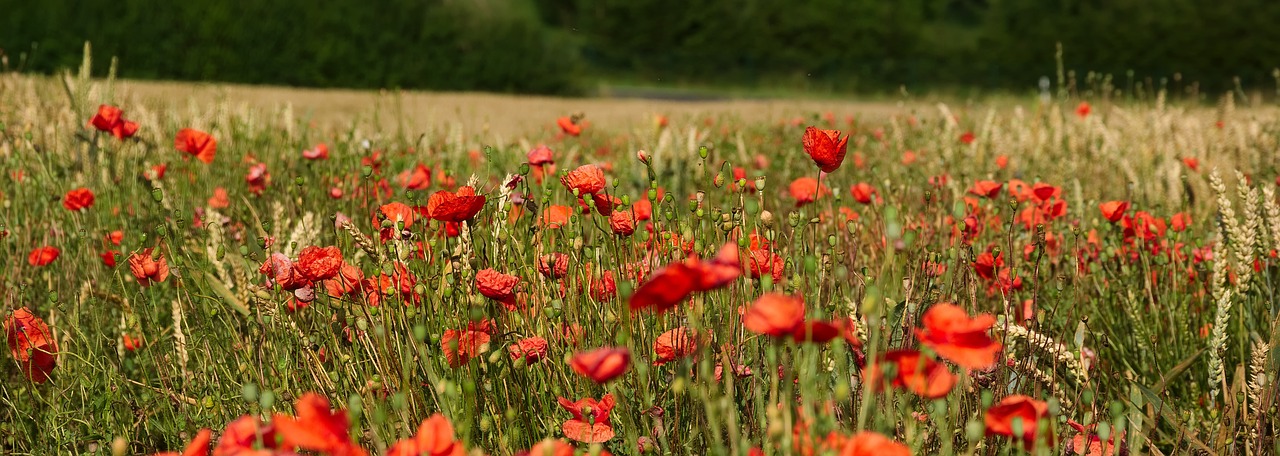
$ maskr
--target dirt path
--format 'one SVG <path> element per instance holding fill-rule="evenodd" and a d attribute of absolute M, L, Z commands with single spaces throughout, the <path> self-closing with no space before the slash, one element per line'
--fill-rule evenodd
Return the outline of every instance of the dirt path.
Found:
<path fill-rule="evenodd" d="M 223 100 L 231 104 L 270 109 L 291 104 L 298 118 L 308 118 L 320 124 L 349 124 L 354 120 L 372 121 L 376 113 L 382 127 L 395 127 L 395 119 L 402 119 L 408 131 L 421 131 L 460 123 L 469 131 L 485 128 L 491 133 L 502 135 L 520 135 L 552 127 L 557 117 L 582 111 L 594 127 L 612 130 L 653 125 L 656 114 L 666 115 L 674 122 L 711 116 L 730 116 L 754 123 L 774 123 L 800 115 L 830 112 L 840 119 L 850 116 L 865 118 L 883 117 L 909 109 L 890 102 L 821 101 L 815 100 L 741 100 L 685 101 L 613 98 L 563 98 L 470 93 L 403 92 L 399 96 L 391 92 L 289 88 L 202 83 L 123 81 L 119 86 L 125 94 L 155 107 L 179 108 L 193 102 L 202 105 Z"/>

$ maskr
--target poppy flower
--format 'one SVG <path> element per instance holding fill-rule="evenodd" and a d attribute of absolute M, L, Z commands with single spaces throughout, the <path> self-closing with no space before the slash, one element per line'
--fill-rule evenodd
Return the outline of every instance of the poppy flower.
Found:
<path fill-rule="evenodd" d="M 1048 404 L 1024 395 L 1010 395 L 986 410 L 984 417 L 987 436 L 1002 436 L 1022 439 L 1025 447 L 1030 448 L 1034 446 L 1039 428 L 1039 421 L 1048 416 Z M 1020 436 L 1015 432 L 1014 425 L 1015 420 L 1020 421 L 1021 428 Z M 1048 444 L 1052 447 L 1052 435 L 1048 435 Z"/>
<path fill-rule="evenodd" d="M 862 431 L 844 440 L 844 445 L 838 453 L 842 456 L 911 456 L 910 449 L 904 445 L 876 432 Z"/>
<path fill-rule="evenodd" d="M 141 286 L 148 287 L 157 282 L 163 282 L 168 276 L 170 271 L 166 259 L 162 257 L 156 258 L 152 257 L 153 248 L 146 248 L 142 252 L 131 255 L 128 260 L 130 271 Z"/>
<path fill-rule="evenodd" d="M 1072 420 L 1068 420 L 1067 424 L 1078 432 L 1071 440 L 1066 442 L 1064 450 L 1065 454 L 1072 454 L 1090 456 L 1113 456 L 1126 453 L 1123 444 L 1124 432 L 1119 432 L 1119 440 L 1114 432 L 1104 443 L 1095 430 L 1097 423 L 1087 426 L 1083 425 Z M 1117 439 L 1122 442 L 1117 446 Z"/>
<path fill-rule="evenodd" d="M 115 230 L 108 234 L 106 238 L 107 241 L 116 246 L 120 246 L 123 239 L 124 234 L 122 230 Z"/>
<path fill-rule="evenodd" d="M 129 352 L 132 352 L 143 346 L 143 340 L 140 338 L 135 338 L 126 333 L 121 336 L 121 343 L 124 349 Z"/>
<path fill-rule="evenodd" d="M 261 195 L 265 190 L 270 181 L 270 174 L 265 163 L 256 163 L 250 167 L 246 175 L 245 180 L 248 185 L 249 191 L 256 195 Z"/>
<path fill-rule="evenodd" d="M 92 207 L 95 201 L 95 196 L 91 190 L 82 187 L 67 192 L 62 202 L 63 207 L 71 211 L 77 211 Z"/>
<path fill-rule="evenodd" d="M 996 275 L 996 270 L 1004 267 L 1004 261 L 1003 252 L 998 255 L 994 255 L 990 252 L 985 252 L 978 255 L 973 264 L 974 271 L 982 278 L 986 280 L 993 280 Z M 966 218 L 966 223 L 968 223 L 969 218 Z"/>
<path fill-rule="evenodd" d="M 1037 182 L 1032 187 L 1032 195 L 1039 201 L 1046 201 L 1061 194 L 1061 188 L 1045 183 Z"/>
<path fill-rule="evenodd" d="M 220 209 L 228 207 L 230 203 L 227 191 L 222 187 L 216 187 L 214 190 L 213 196 L 208 199 L 207 204 L 210 208 L 216 209 Z"/>
<path fill-rule="evenodd" d="M 728 243 L 723 246 L 714 258 L 702 262 L 695 257 L 673 263 L 654 273 L 629 297 L 629 306 L 632 311 L 649 308 L 659 313 L 666 311 L 685 301 L 692 292 L 699 291 L 707 291 L 723 287 L 742 275 L 743 271 L 736 244 Z"/>
<path fill-rule="evenodd" d="M 1001 154 L 995 157 L 995 162 L 998 168 L 1003 170 L 1007 168 L 1009 161 L 1009 156 Z"/>
<path fill-rule="evenodd" d="M 402 186 L 410 190 L 420 190 L 425 189 L 430 186 L 431 169 L 423 165 L 418 164 L 411 170 L 406 171 L 397 178 Z"/>
<path fill-rule="evenodd" d="M 529 164 L 533 166 L 541 166 L 550 164 L 554 164 L 553 151 L 545 145 L 540 144 L 528 152 L 526 157 Z"/>
<path fill-rule="evenodd" d="M 1186 230 L 1192 223 L 1190 215 L 1186 212 L 1180 212 L 1171 217 L 1169 225 L 1170 229 L 1176 232 L 1181 232 Z"/>
<path fill-rule="evenodd" d="M 120 252 L 112 250 L 108 250 L 100 255 L 104 265 L 114 268 L 117 264 L 117 256 L 120 255 Z"/>
<path fill-rule="evenodd" d="M 324 247 L 308 246 L 299 253 L 299 258 L 294 266 L 304 279 L 313 282 L 331 279 L 337 276 L 344 263 L 340 249 L 335 246 Z"/>
<path fill-rule="evenodd" d="M 609 217 L 609 223 L 612 232 L 616 235 L 625 237 L 633 234 L 636 228 L 636 221 L 631 210 L 618 210 L 611 213 Z"/>
<path fill-rule="evenodd" d="M 1087 117 L 1091 112 L 1091 105 L 1087 101 L 1083 101 L 1076 107 L 1075 111 L 1076 115 L 1082 119 Z"/>
<path fill-rule="evenodd" d="M 28 257 L 28 263 L 32 266 L 45 266 L 51 263 L 59 257 L 60 251 L 56 247 L 48 246 L 44 246 L 32 250 Z"/>
<path fill-rule="evenodd" d="M 984 369 L 993 366 L 1002 346 L 993 340 L 987 332 L 995 323 L 995 318 L 989 314 L 982 314 L 972 319 L 961 307 L 948 303 L 938 303 L 929 308 L 922 317 L 923 329 L 915 328 L 915 333 L 921 344 L 931 349 L 942 357 L 968 369 Z"/>
<path fill-rule="evenodd" d="M 567 438 L 584 443 L 603 443 L 613 438 L 615 434 L 610 421 L 610 414 L 616 403 L 614 398 L 611 394 L 607 394 L 598 401 L 592 398 L 585 398 L 575 402 L 559 396 L 558 401 L 562 408 L 570 412 L 574 416 L 563 423 L 562 430 Z"/>
<path fill-rule="evenodd" d="M 308 282 L 296 269 L 294 263 L 288 257 L 281 253 L 275 252 L 270 255 L 263 263 L 258 270 L 259 274 L 267 275 L 271 283 L 279 286 L 283 289 L 289 291 L 293 291 L 307 286 Z M 131 257 L 130 261 L 132 266 L 133 258 Z"/>
<path fill-rule="evenodd" d="M 969 193 L 977 196 L 981 196 L 993 199 L 998 196 L 1004 184 L 998 182 L 986 180 L 982 180 L 976 182 L 968 191 Z"/>
<path fill-rule="evenodd" d="M 526 364 L 531 364 L 544 359 L 547 355 L 549 347 L 548 342 L 543 337 L 527 337 L 516 342 L 508 347 L 508 351 L 512 361 L 524 359 Z"/>
<path fill-rule="evenodd" d="M 557 124 L 564 134 L 567 134 L 575 137 L 580 135 L 583 127 L 577 123 L 576 117 L 564 116 L 557 119 Z"/>
<path fill-rule="evenodd" d="M 275 455 L 275 452 L 258 452 L 259 448 L 266 450 L 276 450 L 283 449 L 274 425 L 263 425 L 256 416 L 248 415 L 243 415 L 225 427 L 219 440 L 213 451 L 213 456 L 228 456 L 245 454 L 256 455 L 264 453 L 268 455 Z"/>
<path fill-rule="evenodd" d="M 344 410 L 331 411 L 329 401 L 318 394 L 309 392 L 302 395 L 295 404 L 296 418 L 277 413 L 273 418 L 272 422 L 276 432 L 282 437 L 282 446 L 286 448 L 299 448 L 336 456 L 363 456 L 367 453 L 352 440 L 349 434 L 350 423 Z"/>
<path fill-rule="evenodd" d="M 134 136 L 139 128 L 138 124 L 123 118 L 123 114 L 122 110 L 115 106 L 107 105 L 100 105 L 98 112 L 91 119 L 89 124 L 99 131 L 108 132 L 118 139 L 121 140 Z"/>
<path fill-rule="evenodd" d="M 873 197 L 876 193 L 876 190 L 868 184 L 864 182 L 859 182 L 851 187 L 850 192 L 854 200 L 862 204 L 871 204 Z"/>
<path fill-rule="evenodd" d="M 563 186 L 571 192 L 579 196 L 598 193 L 604 190 L 606 183 L 604 172 L 598 165 L 588 164 L 579 167 L 567 173 L 560 179 Z"/>
<path fill-rule="evenodd" d="M 43 383 L 48 380 L 52 370 L 56 367 L 58 347 L 50 329 L 44 321 L 30 312 L 25 306 L 13 312 L 4 322 L 4 328 L 10 353 L 17 362 L 24 375 L 30 380 L 36 383 Z"/>
<path fill-rule="evenodd" d="M 460 223 L 471 219 L 482 209 L 486 201 L 486 197 L 482 195 L 476 195 L 474 189 L 468 186 L 463 186 L 455 192 L 444 190 L 433 193 L 428 200 L 425 215 L 429 218 L 445 222 Z"/>
<path fill-rule="evenodd" d="M 364 277 L 363 271 L 352 265 L 343 262 L 336 275 L 331 279 L 323 281 L 323 285 L 331 297 L 340 297 L 358 290 Z"/>
<path fill-rule="evenodd" d="M 960 142 L 966 145 L 969 145 L 976 141 L 976 136 L 971 132 L 964 132 L 959 138 Z"/>
<path fill-rule="evenodd" d="M 748 271 L 752 279 L 759 279 L 765 275 L 769 275 L 776 281 L 781 280 L 785 269 L 785 259 L 780 255 L 766 248 L 758 248 L 749 250 Z"/>
<path fill-rule="evenodd" d="M 519 282 L 519 278 L 515 275 L 505 274 L 490 268 L 486 268 L 477 272 L 475 278 L 477 290 L 484 296 L 508 305 L 514 305 L 516 296 L 515 288 Z"/>
<path fill-rule="evenodd" d="M 1128 201 L 1108 201 L 1100 204 L 1099 207 L 1101 213 L 1110 223 L 1115 223 L 1121 220 L 1131 205 Z"/>
<path fill-rule="evenodd" d="M 624 347 L 602 347 L 593 350 L 576 353 L 570 360 L 570 364 L 573 371 L 597 383 L 605 383 L 622 375 L 630 365 L 630 352 Z"/>
<path fill-rule="evenodd" d="M 539 218 L 539 224 L 545 228 L 550 229 L 560 228 L 568 223 L 570 217 L 572 216 L 573 210 L 567 206 L 553 205 L 546 208 Z"/>
<path fill-rule="evenodd" d="M 176 149 L 194 156 L 198 159 L 206 164 L 212 163 L 217 150 L 217 141 L 209 134 L 202 131 L 189 128 L 184 128 L 177 133 L 174 144 Z"/>
<path fill-rule="evenodd" d="M 775 337 L 785 337 L 803 328 L 805 310 L 803 301 L 798 298 L 778 293 L 767 293 L 758 298 L 747 310 L 743 317 L 743 327 L 755 333 Z"/>
<path fill-rule="evenodd" d="M 443 414 L 436 413 L 422 422 L 414 436 L 410 438 L 399 440 L 387 449 L 386 456 L 461 456 L 466 454 L 462 443 L 456 440 L 453 425 Z"/>
<path fill-rule="evenodd" d="M 908 390 L 924 398 L 935 399 L 945 397 L 955 385 L 957 379 L 944 365 L 914 350 L 894 350 L 883 354 L 879 361 L 869 364 L 864 370 L 864 378 L 877 391 L 883 390 L 884 380 L 883 366 L 893 364 L 896 368 L 895 376 L 888 380 L 892 387 Z"/>
<path fill-rule="evenodd" d="M 378 211 L 375 215 L 374 223 L 375 227 L 381 226 L 378 216 L 385 220 L 388 220 L 394 223 L 400 223 L 402 228 L 407 229 L 411 227 L 416 220 L 415 214 L 415 210 L 406 204 L 398 202 L 392 202 L 379 207 Z"/>
<path fill-rule="evenodd" d="M 806 176 L 798 178 L 791 182 L 788 188 L 788 192 L 796 202 L 796 206 L 799 207 L 815 201 L 822 196 L 828 196 L 832 193 L 826 186 L 821 184 L 816 178 Z"/>
<path fill-rule="evenodd" d="M 660 365 L 695 354 L 699 348 L 698 335 L 686 327 L 680 327 L 662 333 L 655 341 L 653 346 L 655 359 L 652 364 Z"/>
<path fill-rule="evenodd" d="M 552 254 L 543 255 L 538 258 L 538 270 L 544 277 L 554 280 L 562 277 L 566 275 L 568 271 L 569 255 L 562 253 L 550 253 Z"/>
<path fill-rule="evenodd" d="M 1194 172 L 1198 172 L 1199 162 L 1198 158 L 1192 157 L 1183 157 L 1181 160 L 1185 166 Z"/>
<path fill-rule="evenodd" d="M 307 149 L 302 152 L 303 158 L 309 160 L 323 160 L 329 158 L 329 149 L 325 143 L 319 143 L 311 149 Z"/>
<path fill-rule="evenodd" d="M 455 368 L 460 367 L 487 350 L 487 346 L 491 339 L 491 335 L 483 331 L 469 329 L 460 331 L 451 329 L 445 331 L 441 339 L 442 348 L 449 366 Z"/>
<path fill-rule="evenodd" d="M 574 446 L 562 440 L 549 438 L 538 442 L 527 451 L 517 452 L 515 456 L 574 456 L 576 450 Z M 601 450 L 602 455 L 608 451 Z"/>
<path fill-rule="evenodd" d="M 804 150 L 814 161 L 822 172 L 831 173 L 840 167 L 846 155 L 848 139 L 848 134 L 841 139 L 841 132 L 837 130 L 821 130 L 809 125 L 806 129 L 802 139 Z"/>
<path fill-rule="evenodd" d="M 182 453 L 174 452 L 165 452 L 157 453 L 153 456 L 208 456 L 212 435 L 212 431 L 207 428 L 203 428 L 195 435 L 185 448 Z"/>

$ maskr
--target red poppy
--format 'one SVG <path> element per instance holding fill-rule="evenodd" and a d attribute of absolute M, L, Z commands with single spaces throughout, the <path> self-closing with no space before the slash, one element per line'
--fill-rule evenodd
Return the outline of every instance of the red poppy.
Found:
<path fill-rule="evenodd" d="M 468 186 L 464 186 L 453 192 L 444 190 L 433 193 L 430 197 L 423 215 L 438 221 L 460 223 L 471 219 L 482 209 L 486 201 L 486 197 L 482 195 L 476 195 L 474 189 Z"/>
<path fill-rule="evenodd" d="M 780 255 L 768 249 L 762 248 L 749 250 L 750 257 L 748 263 L 748 271 L 753 279 L 759 279 L 765 275 L 769 275 L 776 281 L 781 280 L 785 271 L 785 259 Z"/>
<path fill-rule="evenodd" d="M 299 253 L 299 258 L 293 267 L 307 280 L 313 282 L 331 279 L 337 276 L 344 263 L 340 249 L 335 246 L 324 247 L 308 246 Z"/>
<path fill-rule="evenodd" d="M 960 142 L 966 145 L 969 145 L 976 141 L 976 136 L 971 132 L 964 132 L 959 138 Z"/>
<path fill-rule="evenodd" d="M 804 149 L 814 161 L 822 172 L 831 173 L 840 167 L 846 155 L 848 139 L 847 135 L 841 138 L 841 132 L 837 130 L 821 130 L 809 125 L 804 134 L 802 140 Z"/>
<path fill-rule="evenodd" d="M 904 445 L 876 432 L 862 431 L 844 440 L 845 444 L 839 452 L 840 456 L 911 456 L 910 449 Z"/>
<path fill-rule="evenodd" d="M 552 229 L 559 228 L 567 224 L 574 210 L 566 206 L 554 205 L 546 208 L 539 218 L 539 224 L 545 228 Z"/>
<path fill-rule="evenodd" d="M 696 256 L 680 262 L 673 263 L 654 273 L 633 294 L 629 299 L 629 306 L 632 311 L 647 308 L 651 308 L 660 314 L 685 301 L 692 292 L 713 290 L 727 285 L 742 275 L 743 271 L 736 244 L 728 243 L 723 246 L 714 258 L 706 261 L 699 261 Z"/>
<path fill-rule="evenodd" d="M 870 185 L 864 182 L 859 182 L 851 187 L 850 192 L 854 200 L 862 204 L 871 204 L 873 197 L 876 194 L 876 190 Z"/>
<path fill-rule="evenodd" d="M 681 327 L 664 332 L 656 339 L 653 346 L 655 357 L 653 364 L 660 365 L 695 354 L 699 348 L 698 335 L 688 328 Z"/>
<path fill-rule="evenodd" d="M 256 163 L 250 167 L 246 175 L 245 180 L 248 185 L 249 191 L 256 195 L 261 195 L 265 190 L 270 181 L 270 174 L 265 163 Z"/>
<path fill-rule="evenodd" d="M 990 252 L 983 252 L 974 260 L 973 267 L 976 273 L 982 278 L 988 280 L 994 280 L 997 270 L 1003 268 L 1004 264 L 1003 252 L 998 255 L 994 255 Z M 966 217 L 966 222 L 969 220 Z"/>
<path fill-rule="evenodd" d="M 579 196 L 598 193 L 604 190 L 606 183 L 604 172 L 599 166 L 590 164 L 581 166 L 561 177 L 561 182 L 565 188 Z"/>
<path fill-rule="evenodd" d="M 82 187 L 67 192 L 62 202 L 63 207 L 71 211 L 77 211 L 92 207 L 95 201 L 95 196 L 91 190 Z"/>
<path fill-rule="evenodd" d="M 454 428 L 449 420 L 439 412 L 422 422 L 415 436 L 405 439 L 399 440 L 387 449 L 386 456 L 461 456 L 465 454 L 465 449 L 460 441 L 455 440 Z"/>
<path fill-rule="evenodd" d="M 796 206 L 799 207 L 815 201 L 822 196 L 827 196 L 831 195 L 831 191 L 824 185 L 820 184 L 816 178 L 806 176 L 795 179 L 789 186 L 788 190 L 790 194 L 796 202 Z"/>
<path fill-rule="evenodd" d="M 1025 447 L 1030 448 L 1034 446 L 1039 428 L 1039 421 L 1047 417 L 1048 413 L 1048 404 L 1024 395 L 1012 395 L 1005 398 L 995 405 L 987 409 L 984 418 L 986 429 L 986 435 L 991 436 L 997 435 L 1001 436 L 1019 438 L 1023 440 Z M 1021 435 L 1016 435 L 1014 428 L 1015 419 L 1021 422 Z M 1049 446 L 1053 445 L 1051 434 L 1046 436 Z"/>
<path fill-rule="evenodd" d="M 576 353 L 570 360 L 571 368 L 577 373 L 597 383 L 605 383 L 622 375 L 630 365 L 630 353 L 626 347 L 603 347 L 588 351 Z"/>
<path fill-rule="evenodd" d="M 929 308 L 922 317 L 923 329 L 916 328 L 915 333 L 921 344 L 931 349 L 940 356 L 962 367 L 973 369 L 984 369 L 995 365 L 997 355 L 1001 350 L 1001 345 L 993 340 L 987 332 L 995 323 L 995 318 L 989 314 L 983 314 L 971 319 L 962 308 L 949 303 L 938 303 Z"/>
<path fill-rule="evenodd" d="M 1192 157 L 1183 157 L 1181 160 L 1185 166 L 1189 168 L 1192 172 L 1198 172 L 1199 162 L 1198 158 Z"/>
<path fill-rule="evenodd" d="M 1001 154 L 1003 155 L 999 155 L 995 158 L 995 162 L 998 168 L 1003 170 L 1007 168 L 1009 161 L 1009 156 Z"/>
<path fill-rule="evenodd" d="M 259 448 L 266 450 L 279 450 L 283 449 L 274 425 L 268 425 L 264 426 L 256 416 L 244 415 L 227 425 L 223 431 L 221 437 L 213 451 L 213 456 L 232 456 L 243 455 L 266 456 L 277 455 L 279 452 L 259 451 Z"/>
<path fill-rule="evenodd" d="M 609 222 L 612 232 L 616 235 L 624 237 L 633 234 L 636 228 L 636 221 L 633 213 L 629 210 L 618 210 L 611 213 L 609 217 Z"/>
<path fill-rule="evenodd" d="M 117 264 L 117 257 L 121 253 L 113 250 L 109 250 L 100 255 L 105 266 L 114 268 Z"/>
<path fill-rule="evenodd" d="M 227 191 L 222 187 L 215 187 L 213 196 L 208 199 L 207 204 L 210 208 L 216 209 L 220 209 L 228 207 L 230 203 Z"/>
<path fill-rule="evenodd" d="M 268 256 L 258 270 L 259 273 L 268 276 L 270 282 L 288 291 L 296 290 L 307 286 L 307 280 L 296 269 L 293 262 L 288 257 L 281 253 L 275 252 Z"/>
<path fill-rule="evenodd" d="M 100 105 L 98 112 L 91 118 L 90 123 L 94 128 L 100 131 L 108 132 L 118 139 L 122 140 L 134 136 L 139 128 L 138 124 L 123 118 L 123 111 L 117 107 L 109 105 Z"/>
<path fill-rule="evenodd" d="M 585 398 L 575 402 L 562 397 L 558 397 L 559 404 L 574 416 L 563 423 L 562 430 L 569 439 L 585 443 L 603 443 L 613 438 L 615 434 L 611 424 L 609 415 L 616 404 L 614 397 L 610 394 L 606 394 L 598 401 L 592 398 Z"/>
<path fill-rule="evenodd" d="M 56 367 L 58 347 L 52 332 L 44 321 L 30 312 L 25 306 L 15 311 L 5 320 L 4 327 L 10 352 L 27 378 L 36 383 L 43 383 L 48 380 L 52 370 Z"/>
<path fill-rule="evenodd" d="M 1037 182 L 1032 187 L 1032 193 L 1037 201 L 1045 201 L 1061 195 L 1061 188 L 1045 183 Z"/>
<path fill-rule="evenodd" d="M 454 368 L 460 367 L 487 350 L 487 345 L 491 339 L 491 335 L 487 332 L 469 329 L 460 330 L 446 330 L 441 339 L 441 344 L 448 364 Z"/>
<path fill-rule="evenodd" d="M 411 227 L 416 219 L 415 214 L 415 210 L 406 204 L 398 202 L 393 202 L 381 206 L 375 215 L 374 224 L 375 228 L 381 226 L 378 216 L 380 215 L 382 219 L 401 224 L 401 228 L 407 229 Z"/>
<path fill-rule="evenodd" d="M 882 355 L 879 361 L 869 364 L 864 370 L 864 379 L 877 391 L 883 390 L 884 381 L 882 365 L 896 365 L 896 376 L 888 380 L 893 387 L 908 390 L 924 398 L 935 399 L 945 397 L 955 385 L 956 377 L 942 364 L 914 350 L 893 350 Z"/>
<path fill-rule="evenodd" d="M 1086 101 L 1082 101 L 1077 107 L 1075 111 L 1076 115 L 1081 118 L 1086 118 L 1091 112 L 1091 108 L 1090 104 Z"/>
<path fill-rule="evenodd" d="M 544 277 L 554 280 L 562 277 L 567 274 L 568 270 L 569 256 L 563 253 L 552 253 L 539 257 L 537 266 L 539 271 Z"/>
<path fill-rule="evenodd" d="M 998 196 L 1004 184 L 998 182 L 985 180 L 975 182 L 974 186 L 968 190 L 969 193 L 978 196 L 982 196 L 993 199 Z"/>
<path fill-rule="evenodd" d="M 321 160 L 329 158 L 329 149 L 325 143 L 319 143 L 311 149 L 304 150 L 302 153 L 303 158 L 310 160 Z"/>
<path fill-rule="evenodd" d="M 200 429 L 185 448 L 182 453 L 174 452 L 165 452 L 157 453 L 153 456 L 208 456 L 210 443 L 211 443 L 212 431 L 207 428 Z"/>
<path fill-rule="evenodd" d="M 1115 223 L 1121 220 L 1131 205 L 1128 201 L 1108 201 L 1100 204 L 1099 208 L 1103 216 L 1111 223 Z"/>
<path fill-rule="evenodd" d="M 509 305 L 514 305 L 516 296 L 515 289 L 519 282 L 519 278 L 515 275 L 505 274 L 490 268 L 486 268 L 477 272 L 475 278 L 477 290 L 483 295 L 489 298 L 503 303 Z"/>
<path fill-rule="evenodd" d="M 576 450 L 574 446 L 562 440 L 548 438 L 537 443 L 527 451 L 517 452 L 515 456 L 574 456 Z M 601 450 L 602 455 L 608 451 Z"/>
<path fill-rule="evenodd" d="M 758 298 L 747 310 L 743 317 L 743 327 L 755 333 L 776 337 L 786 337 L 803 328 L 805 310 L 803 301 L 798 298 L 778 293 L 767 293 Z"/>
<path fill-rule="evenodd" d="M 130 271 L 141 286 L 148 287 L 157 282 L 162 282 L 166 280 L 170 271 L 166 259 L 161 256 L 157 258 L 153 258 L 153 248 L 146 248 L 142 252 L 131 255 L 128 260 Z"/>
<path fill-rule="evenodd" d="M 579 136 L 582 130 L 582 126 L 578 124 L 576 118 L 565 116 L 557 119 L 557 124 L 565 135 L 566 134 L 573 136 Z"/>
<path fill-rule="evenodd" d="M 524 359 L 526 364 L 531 364 L 544 359 L 547 355 L 549 347 L 548 342 L 543 337 L 529 337 L 520 340 L 508 347 L 509 354 L 513 361 L 521 359 Z"/>
<path fill-rule="evenodd" d="M 140 338 L 134 338 L 126 333 L 122 334 L 121 341 L 122 346 L 126 351 L 131 352 L 135 351 L 143 346 L 143 340 Z"/>
<path fill-rule="evenodd" d="M 217 141 L 208 133 L 194 129 L 186 128 L 179 131 L 174 142 L 176 149 L 194 156 L 201 161 L 207 164 L 212 163 L 217 150 Z"/>
<path fill-rule="evenodd" d="M 51 263 L 59 257 L 60 251 L 56 247 L 48 246 L 44 246 L 32 250 L 28 257 L 28 263 L 32 266 L 45 266 Z"/>
<path fill-rule="evenodd" d="M 330 296 L 339 297 L 353 292 L 360 288 L 361 282 L 364 278 L 363 271 L 356 267 L 343 262 L 336 276 L 329 280 L 324 280 L 323 284 Z"/>
<path fill-rule="evenodd" d="M 112 244 L 117 246 L 121 245 L 122 240 L 124 235 L 122 230 L 115 230 L 108 234 L 106 238 L 108 242 Z"/>
<path fill-rule="evenodd" d="M 295 404 L 296 418 L 277 413 L 272 420 L 275 430 L 282 438 L 282 446 L 286 448 L 299 448 L 337 456 L 362 456 L 367 453 L 353 441 L 349 434 L 350 423 L 344 410 L 331 411 L 329 401 L 318 394 L 309 392 L 301 396 Z"/>
<path fill-rule="evenodd" d="M 1193 224 L 1190 216 L 1187 212 L 1180 212 L 1171 217 L 1169 225 L 1172 230 L 1176 232 L 1180 232 L 1184 231 Z"/>
<path fill-rule="evenodd" d="M 1078 432 L 1071 440 L 1066 442 L 1064 450 L 1065 454 L 1072 454 L 1090 456 L 1112 456 L 1125 453 L 1123 442 L 1125 433 L 1120 432 L 1117 440 L 1116 432 L 1110 435 L 1107 441 L 1103 442 L 1095 430 L 1097 423 L 1086 426 L 1068 419 L 1067 424 Z M 1118 439 L 1121 443 L 1117 445 Z"/>
<path fill-rule="evenodd" d="M 541 166 L 554 163 L 553 151 L 545 145 L 541 144 L 527 152 L 527 161 L 530 165 L 537 166 Z"/>
<path fill-rule="evenodd" d="M 425 189 L 430 186 L 431 180 L 431 169 L 423 165 L 418 164 L 411 170 L 406 171 L 399 176 L 398 179 L 401 185 L 410 190 L 420 190 Z"/>

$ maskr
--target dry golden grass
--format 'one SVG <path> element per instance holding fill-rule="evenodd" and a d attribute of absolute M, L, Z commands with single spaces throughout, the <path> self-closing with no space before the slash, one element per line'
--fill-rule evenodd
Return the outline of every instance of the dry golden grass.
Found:
<path fill-rule="evenodd" d="M 522 135 L 536 130 L 553 128 L 556 117 L 578 112 L 585 113 L 590 124 L 614 130 L 651 125 L 656 115 L 667 115 L 673 120 L 712 116 L 729 116 L 750 123 L 772 123 L 791 117 L 819 112 L 831 112 L 841 118 L 850 115 L 860 118 L 881 118 L 910 108 L 892 102 L 796 100 L 773 99 L 754 100 L 681 101 L 613 98 L 565 98 L 474 93 L 393 92 L 385 91 L 312 89 L 203 83 L 121 81 L 119 87 L 126 97 L 134 97 L 150 107 L 169 109 L 194 103 L 201 106 L 224 101 L 231 105 L 270 110 L 291 105 L 296 115 L 316 122 L 317 126 L 350 125 L 354 121 L 367 122 L 377 120 L 379 128 L 402 127 L 409 131 L 419 131 L 455 125 L 473 129 L 483 128 L 500 136 Z"/>

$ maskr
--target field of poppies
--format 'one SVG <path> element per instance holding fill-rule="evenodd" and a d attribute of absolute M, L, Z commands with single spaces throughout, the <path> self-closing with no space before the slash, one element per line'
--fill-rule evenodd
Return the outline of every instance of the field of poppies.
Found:
<path fill-rule="evenodd" d="M 0 365 L 0 453 L 244 455 L 665 454 L 800 455 L 1209 454 L 1261 455 L 1277 453 L 1277 346 L 1280 342 L 1279 110 L 1227 94 L 1214 106 L 1067 89 L 1053 99 L 927 105 L 885 118 L 862 118 L 859 112 L 820 112 L 752 124 L 726 116 L 652 116 L 632 125 L 593 124 L 590 113 L 569 112 L 518 138 L 499 138 L 480 129 L 383 130 L 358 121 L 341 128 L 316 127 L 291 111 L 229 107 L 155 110 L 84 74 L 49 78 L 0 74 L 0 312 L 7 343 Z"/>

